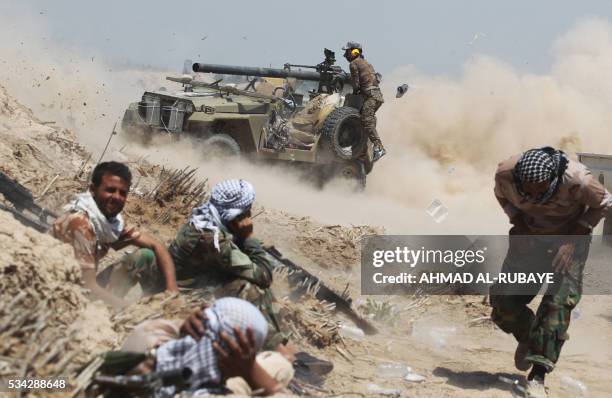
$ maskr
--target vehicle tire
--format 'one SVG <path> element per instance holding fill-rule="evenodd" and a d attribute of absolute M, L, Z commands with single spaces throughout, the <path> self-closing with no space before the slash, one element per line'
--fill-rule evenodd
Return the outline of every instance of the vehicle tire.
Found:
<path fill-rule="evenodd" d="M 211 159 L 230 158 L 239 157 L 241 152 L 240 147 L 236 140 L 224 133 L 219 133 L 211 136 L 203 141 L 204 151 L 204 155 L 206 159 Z"/>
<path fill-rule="evenodd" d="M 366 148 L 368 138 L 364 135 L 360 114 L 357 109 L 350 107 L 340 107 L 331 112 L 325 120 L 321 129 L 321 140 L 324 149 L 329 151 L 337 158 L 343 160 L 353 160 L 360 156 Z"/>

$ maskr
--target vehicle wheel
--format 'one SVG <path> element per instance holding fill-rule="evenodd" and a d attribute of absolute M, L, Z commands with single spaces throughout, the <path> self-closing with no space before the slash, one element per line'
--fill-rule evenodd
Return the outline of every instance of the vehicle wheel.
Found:
<path fill-rule="evenodd" d="M 204 151 L 204 155 L 206 159 L 215 159 L 235 157 L 239 157 L 241 152 L 239 144 L 231 136 L 222 133 L 218 134 L 215 134 L 203 141 Z"/>
<path fill-rule="evenodd" d="M 344 160 L 351 160 L 355 159 L 362 154 L 366 147 L 367 143 L 367 138 L 364 134 L 359 111 L 351 107 L 340 107 L 331 112 L 325 120 L 321 129 L 322 146 L 338 158 Z"/>
<path fill-rule="evenodd" d="M 366 171 L 363 162 L 357 161 L 352 161 L 350 162 L 341 163 L 336 166 L 335 176 L 341 179 L 351 181 L 355 181 L 359 190 L 363 190 L 366 185 Z"/>

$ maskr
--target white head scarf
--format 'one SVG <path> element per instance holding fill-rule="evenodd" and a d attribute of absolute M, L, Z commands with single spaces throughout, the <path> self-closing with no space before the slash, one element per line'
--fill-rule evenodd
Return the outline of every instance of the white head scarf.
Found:
<path fill-rule="evenodd" d="M 100 210 L 90 191 L 76 195 L 76 198 L 64 207 L 64 211 L 71 212 L 85 212 L 88 216 L 89 221 L 93 228 L 98 242 L 104 244 L 113 243 L 117 241 L 124 229 L 124 221 L 121 214 L 109 219 Z"/>
<path fill-rule="evenodd" d="M 186 391 L 190 393 L 219 393 L 221 386 L 221 376 L 218 366 L 216 353 L 211 344 L 215 341 L 220 342 L 220 334 L 223 330 L 230 336 L 234 336 L 234 327 L 239 328 L 244 334 L 247 327 L 252 328 L 257 350 L 260 350 L 267 335 L 268 325 L 263 315 L 254 305 L 244 300 L 232 297 L 226 297 L 215 301 L 213 305 L 205 310 L 208 320 L 205 327 L 206 331 L 205 335 L 197 342 L 190 336 L 168 342 L 158 348 L 156 358 L 156 371 L 165 371 L 188 368 L 191 370 L 190 386 Z M 164 388 L 157 393 L 155 397 L 166 397 L 171 396 L 177 392 L 175 385 Z"/>

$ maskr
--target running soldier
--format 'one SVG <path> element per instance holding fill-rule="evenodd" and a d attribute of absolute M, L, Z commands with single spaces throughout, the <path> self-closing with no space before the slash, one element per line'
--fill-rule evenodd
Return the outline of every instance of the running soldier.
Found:
<path fill-rule="evenodd" d="M 380 76 L 363 56 L 363 49 L 359 43 L 349 41 L 343 48 L 345 57 L 349 63 L 351 78 L 353 89 L 353 93 L 362 95 L 364 100 L 361 110 L 361 118 L 364 131 L 368 136 L 374 146 L 373 155 L 373 161 L 377 161 L 387 153 L 378 134 L 376 128 L 376 118 L 375 114 L 380 107 L 384 102 L 382 94 L 379 87 L 380 81 Z"/>
<path fill-rule="evenodd" d="M 527 397 L 547 397 L 544 382 L 545 375 L 553 370 L 564 342 L 569 338 L 567 333 L 572 311 L 581 299 L 583 269 L 588 256 L 591 232 L 612 206 L 612 196 L 591 174 L 582 164 L 567 158 L 564 152 L 548 147 L 529 150 L 500 163 L 495 176 L 495 196 L 513 225 L 510 231 L 510 245 L 503 266 L 502 272 L 554 272 L 554 283 L 549 286 L 535 314 L 527 306 L 536 295 L 539 286 L 527 293 L 516 292 L 512 293 L 508 285 L 494 284 L 491 289 L 492 320 L 506 333 L 512 333 L 518 342 L 514 360 L 517 369 L 525 371 L 531 369 L 528 378 Z"/>

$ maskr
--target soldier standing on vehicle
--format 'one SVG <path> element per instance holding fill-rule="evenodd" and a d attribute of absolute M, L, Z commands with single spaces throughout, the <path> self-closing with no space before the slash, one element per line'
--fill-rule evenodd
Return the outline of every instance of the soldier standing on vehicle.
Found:
<path fill-rule="evenodd" d="M 376 130 L 376 112 L 384 102 L 382 94 L 379 87 L 380 79 L 380 74 L 376 73 L 374 69 L 370 63 L 364 59 L 362 46 L 358 43 L 349 41 L 342 49 L 345 51 L 344 56 L 349 63 L 353 88 L 353 93 L 362 95 L 364 100 L 361 110 L 361 118 L 364 131 L 368 136 L 374 146 L 373 155 L 373 161 L 376 161 L 387 153 Z"/>
<path fill-rule="evenodd" d="M 612 196 L 591 174 L 587 168 L 578 162 L 568 159 L 564 152 L 548 147 L 529 150 L 500 163 L 495 176 L 495 196 L 512 224 L 509 248 L 501 272 L 554 272 L 554 283 L 549 285 L 536 314 L 527 306 L 535 297 L 540 286 L 534 286 L 531 292 L 512 292 L 512 285 L 495 284 L 491 287 L 490 300 L 493 308 L 491 318 L 505 333 L 512 333 L 518 342 L 515 357 L 515 365 L 520 370 L 532 369 L 528 376 L 527 397 L 547 397 L 544 382 L 545 375 L 552 371 L 559 357 L 562 346 L 568 338 L 567 332 L 572 311 L 579 302 L 582 292 L 582 277 L 589 250 L 590 236 L 593 229 L 612 207 Z"/>

